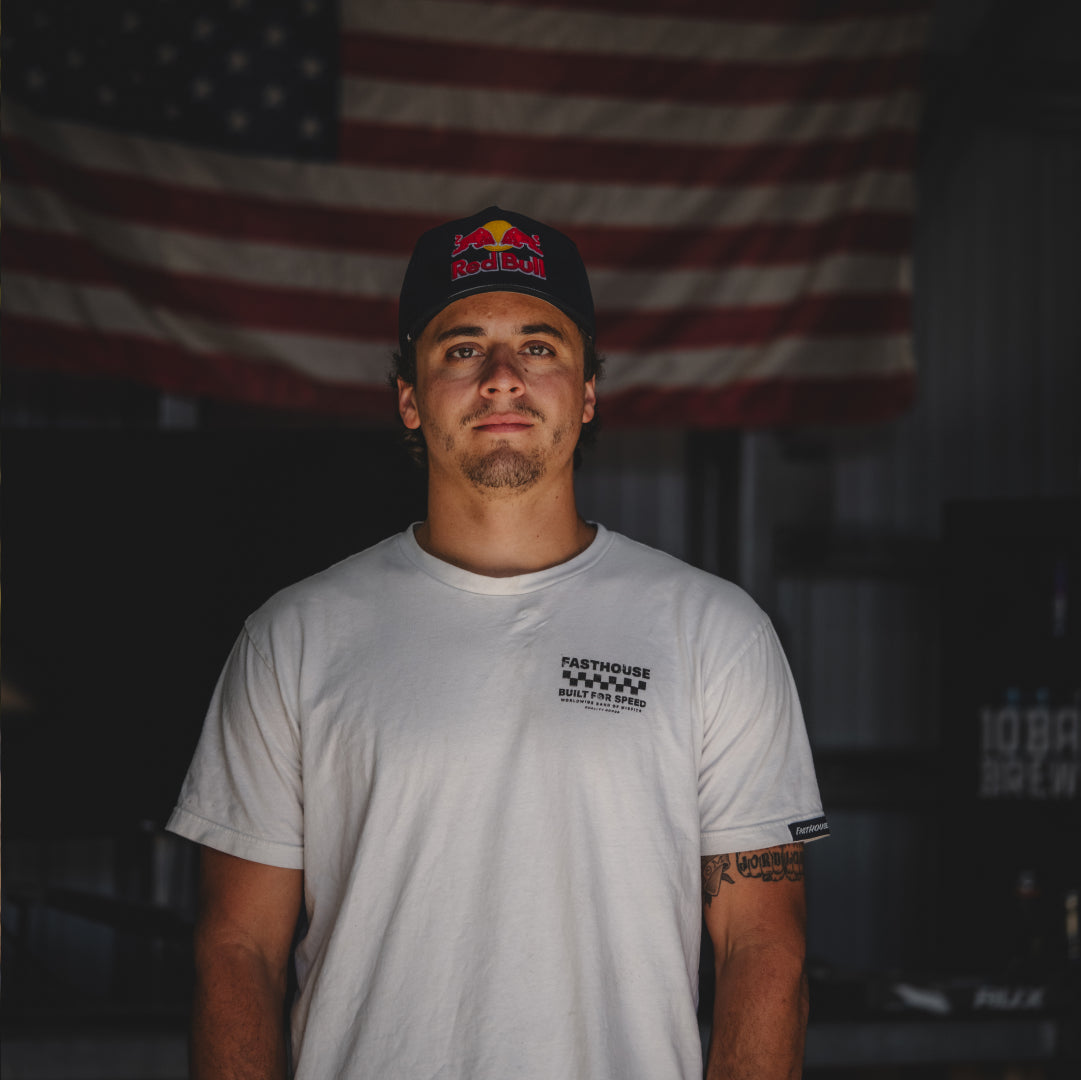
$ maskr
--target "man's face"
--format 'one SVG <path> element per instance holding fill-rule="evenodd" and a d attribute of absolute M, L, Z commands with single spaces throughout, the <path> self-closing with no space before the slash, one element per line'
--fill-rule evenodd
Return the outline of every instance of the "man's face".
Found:
<path fill-rule="evenodd" d="M 424 430 L 431 474 L 461 476 L 475 488 L 489 492 L 524 490 L 561 470 L 572 470 L 573 454 L 581 425 L 592 418 L 595 404 L 594 380 L 583 380 L 583 342 L 577 326 L 557 308 L 538 298 L 515 292 L 487 292 L 464 298 L 446 307 L 425 328 L 417 342 L 416 385 L 399 382 L 399 410 L 406 427 Z"/>

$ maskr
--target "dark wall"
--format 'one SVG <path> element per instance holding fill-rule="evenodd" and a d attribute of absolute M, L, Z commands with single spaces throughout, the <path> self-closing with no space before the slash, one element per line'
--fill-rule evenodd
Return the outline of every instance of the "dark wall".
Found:
<path fill-rule="evenodd" d="M 4 824 L 7 835 L 125 832 L 150 819 L 160 826 L 173 803 L 221 665 L 245 617 L 274 591 L 369 545 L 424 515 L 424 476 L 405 457 L 392 433 L 314 430 L 206 432 L 53 430 L 8 431 L 3 444 L 3 675 L 32 701 L 32 712 L 6 708 L 3 720 Z"/>

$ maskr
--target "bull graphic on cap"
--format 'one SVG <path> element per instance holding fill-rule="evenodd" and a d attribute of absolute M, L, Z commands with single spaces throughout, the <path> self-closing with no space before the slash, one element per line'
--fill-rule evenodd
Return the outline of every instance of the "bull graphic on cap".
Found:
<path fill-rule="evenodd" d="M 530 235 L 505 220 L 494 220 L 486 223 L 467 234 L 456 234 L 451 253 L 452 258 L 462 254 L 472 248 L 480 248 L 496 252 L 527 248 L 539 256 L 544 256 L 539 234 Z"/>

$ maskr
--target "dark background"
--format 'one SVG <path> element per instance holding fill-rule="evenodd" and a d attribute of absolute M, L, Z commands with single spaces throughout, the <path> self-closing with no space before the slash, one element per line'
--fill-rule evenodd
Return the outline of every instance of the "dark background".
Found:
<path fill-rule="evenodd" d="M 19 430 L 4 434 L 3 638 L 5 667 L 35 704 L 34 715 L 4 717 L 4 824 L 6 835 L 121 832 L 144 820 L 163 824 L 174 802 L 218 673 L 245 617 L 274 592 L 424 517 L 424 474 L 408 460 L 394 433 L 345 430 L 176 432 Z"/>

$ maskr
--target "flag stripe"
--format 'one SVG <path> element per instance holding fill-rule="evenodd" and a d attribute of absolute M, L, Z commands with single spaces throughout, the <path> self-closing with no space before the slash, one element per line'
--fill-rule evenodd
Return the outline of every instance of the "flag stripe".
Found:
<path fill-rule="evenodd" d="M 723 5 L 714 5 L 720 13 L 714 17 L 730 23 L 749 22 L 762 24 L 773 21 L 796 26 L 803 30 L 816 29 L 821 23 L 861 17 L 881 18 L 885 9 L 887 14 L 898 17 L 901 13 L 924 14 L 927 8 L 926 0 L 866 0 L 801 0 L 724 0 Z M 658 17 L 658 0 L 545 0 L 544 6 L 550 10 L 567 9 L 620 15 L 641 14 Z M 712 9 L 700 0 L 665 0 L 663 7 L 666 15 L 688 14 L 700 18 Z M 535 0 L 490 0 L 490 6 L 517 8 L 535 6 Z"/>
<path fill-rule="evenodd" d="M 385 79 L 349 78 L 343 83 L 343 117 L 346 123 L 360 121 L 446 129 L 460 134 L 457 154 L 443 166 L 450 173 L 480 140 L 478 136 L 528 135 L 587 139 L 601 148 L 610 141 L 624 139 L 639 140 L 645 153 L 666 151 L 673 143 L 692 146 L 745 148 L 749 144 L 807 143 L 817 139 L 866 137 L 884 127 L 911 131 L 916 129 L 919 97 L 915 90 L 902 90 L 887 96 L 863 96 L 853 100 L 799 101 L 785 104 L 713 105 L 659 99 L 628 102 L 599 95 L 554 95 L 522 89 L 504 91 L 496 95 L 486 88 L 412 84 L 404 94 L 402 83 Z M 434 123 L 433 116 L 455 118 Z"/>
<path fill-rule="evenodd" d="M 602 404 L 604 423 L 614 426 L 654 426 L 667 425 L 697 428 L 725 426 L 770 427 L 781 425 L 842 425 L 863 424 L 889 419 L 912 402 L 916 382 L 910 372 L 892 375 L 848 376 L 834 380 L 798 378 L 790 375 L 778 378 L 738 381 L 722 388 L 684 388 L 673 390 L 644 386 L 618 393 Z"/>
<path fill-rule="evenodd" d="M 346 42 L 356 34 L 409 37 L 420 45 L 427 40 L 444 43 L 438 66 L 481 69 L 503 49 L 528 47 L 568 54 L 586 63 L 598 55 L 635 56 L 645 59 L 692 59 L 698 57 L 739 63 L 751 56 L 768 63 L 804 63 L 809 61 L 895 55 L 923 47 L 926 10 L 858 11 L 851 17 L 817 19 L 812 32 L 797 20 L 769 21 L 743 17 L 729 18 L 727 9 L 700 2 L 690 14 L 671 17 L 653 10 L 642 16 L 620 12 L 611 14 L 547 4 L 531 4 L 519 8 L 487 3 L 446 3 L 441 0 L 359 0 L 342 8 Z"/>
<path fill-rule="evenodd" d="M 38 232 L 12 231 L 5 252 L 5 269 L 84 285 L 113 286 L 147 306 L 254 328 L 353 339 L 396 339 L 396 301 L 381 299 L 247 284 L 228 279 L 157 270 L 105 254 L 80 239 Z"/>
<path fill-rule="evenodd" d="M 5 338 L 8 348 L 16 353 L 24 366 L 84 375 L 88 369 L 106 375 L 148 382 L 172 393 L 260 403 L 269 407 L 350 415 L 371 421 L 393 423 L 397 415 L 392 393 L 383 386 L 342 382 L 333 384 L 314 380 L 293 365 L 271 362 L 253 364 L 251 356 L 223 351 L 194 351 L 185 345 L 117 331 L 96 333 L 18 315 L 5 318 Z"/>
<path fill-rule="evenodd" d="M 691 387 L 710 389 L 723 388 L 736 383 L 793 375 L 836 382 L 856 372 L 864 376 L 888 376 L 911 373 L 911 359 L 906 336 L 902 333 L 869 337 L 813 338 L 777 338 L 766 345 L 736 345 L 713 349 L 664 349 L 657 351 L 607 352 L 608 364 L 600 392 L 606 402 L 629 390 L 644 386 L 670 390 Z M 869 361 L 866 356 L 869 347 L 874 354 Z"/>
<path fill-rule="evenodd" d="M 496 139 L 480 139 L 457 130 L 419 128 L 376 122 L 343 124 L 341 143 L 342 160 L 376 166 L 419 168 L 431 160 L 454 161 L 458 174 L 594 182 L 665 184 L 709 188 L 725 185 L 753 186 L 841 179 L 863 171 L 901 172 L 914 153 L 915 132 L 885 128 L 871 137 L 852 139 L 822 139 L 799 145 L 761 143 L 724 148 L 672 145 L 645 154 L 642 144 L 627 140 L 596 140 L 564 136 L 502 135 Z"/>
<path fill-rule="evenodd" d="M 182 273 L 209 274 L 254 284 L 315 289 L 338 293 L 397 297 L 407 260 L 405 253 L 385 254 L 361 250 L 343 251 L 240 239 L 226 239 L 152 225 L 141 225 L 122 218 L 90 212 L 46 187 L 24 185 L 6 180 L 4 220 L 9 242 L 35 244 L 35 236 L 20 240 L 20 232 L 54 234 L 83 238 L 93 248 L 133 263 Z"/>
<path fill-rule="evenodd" d="M 81 211 L 46 190 L 7 183 L 8 208 L 5 217 L 8 241 L 17 260 L 23 250 L 32 259 L 36 245 L 54 236 L 68 237 L 73 249 L 52 255 L 58 266 L 70 261 L 83 262 L 96 251 L 139 267 L 157 268 L 182 275 L 198 275 L 301 292 L 312 290 L 346 296 L 381 297 L 396 300 L 406 262 L 405 257 L 369 253 L 329 252 L 314 248 L 229 241 L 119 222 Z M 803 292 L 822 294 L 841 289 L 876 293 L 904 287 L 895 257 L 838 252 L 808 264 L 730 266 L 724 273 L 703 274 L 698 270 L 668 270 L 663 276 L 626 267 L 596 270 L 590 275 L 594 300 L 600 310 L 643 310 L 676 307 L 689 303 L 698 306 L 787 302 Z"/>
<path fill-rule="evenodd" d="M 248 358 L 253 362 L 285 363 L 317 381 L 382 386 L 392 350 L 392 341 L 364 342 L 242 325 L 151 304 L 121 288 L 70 281 L 14 271 L 5 276 L 5 330 L 10 317 L 54 322 L 73 328 L 84 326 L 91 335 L 114 335 L 176 345 L 195 354 L 222 354 Z"/>
<path fill-rule="evenodd" d="M 833 56 L 801 62 L 761 63 L 744 59 L 720 60 L 713 57 L 645 58 L 636 55 L 576 54 L 554 49 L 506 45 L 494 50 L 470 44 L 464 56 L 450 56 L 444 39 L 418 40 L 416 36 L 372 33 L 345 35 L 342 72 L 347 76 L 388 79 L 399 83 L 441 87 L 518 91 L 561 96 L 593 96 L 626 101 L 687 102 L 696 104 L 755 105 L 789 102 L 831 102 L 890 94 L 919 86 L 921 53 L 914 49 L 894 54 L 840 58 Z M 499 98 L 491 106 L 499 108 Z"/>

